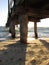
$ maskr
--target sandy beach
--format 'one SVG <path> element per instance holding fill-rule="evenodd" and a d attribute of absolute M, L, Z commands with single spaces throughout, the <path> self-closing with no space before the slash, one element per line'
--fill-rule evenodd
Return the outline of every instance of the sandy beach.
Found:
<path fill-rule="evenodd" d="M 20 43 L 19 38 L 15 38 L 17 39 L 12 40 L 14 39 L 3 41 L 4 42 L 0 42 L 0 65 L 49 65 L 49 38 L 39 39 L 35 39 L 37 40 L 33 39 L 35 40 L 28 38 L 28 42 L 27 40 L 28 44 L 24 44 Z"/>
<path fill-rule="evenodd" d="M 44 0 L 46 1 L 42 0 L 0 0 L 0 65 L 49 65 L 49 0 Z M 22 43 L 23 41 L 26 42 L 26 38 L 27 39 L 27 43 Z M 20 42 L 21 40 L 22 42 Z"/>

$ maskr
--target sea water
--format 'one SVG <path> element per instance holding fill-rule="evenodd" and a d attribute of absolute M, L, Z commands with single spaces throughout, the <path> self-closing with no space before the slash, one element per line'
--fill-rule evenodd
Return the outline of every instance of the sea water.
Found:
<path fill-rule="evenodd" d="M 37 29 L 38 37 L 41 38 L 49 38 L 49 27 L 38 27 Z M 4 26 L 0 27 L 0 41 L 7 40 L 5 39 L 10 39 L 11 38 L 11 34 L 10 34 L 8 29 L 5 28 L 7 27 L 2 27 Z M 33 38 L 35 37 L 34 30 L 34 28 L 32 27 L 30 28 L 28 28 L 28 37 Z M 19 31 L 16 31 L 16 34 L 19 34 Z M 19 28 L 18 27 L 18 29 L 19 29 Z"/>
<path fill-rule="evenodd" d="M 37 33 L 39 38 L 43 38 L 44 37 L 49 38 L 49 27 L 38 27 L 37 29 Z M 28 29 L 29 33 L 28 31 L 28 36 L 35 37 L 34 30 L 34 28 L 32 28 Z"/>
<path fill-rule="evenodd" d="M 0 26 L 0 42 L 10 38 L 10 36 L 8 30 L 7 31 L 6 27 Z"/>

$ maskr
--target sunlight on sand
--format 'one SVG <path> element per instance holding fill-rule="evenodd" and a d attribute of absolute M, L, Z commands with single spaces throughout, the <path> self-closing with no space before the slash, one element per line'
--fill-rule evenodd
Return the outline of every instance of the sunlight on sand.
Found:
<path fill-rule="evenodd" d="M 15 39 L 8 40 L 1 42 L 0 43 L 0 57 L 1 55 L 0 61 L 0 65 L 10 65 L 8 64 L 13 65 L 17 65 L 15 64 L 20 65 L 49 65 L 49 38 L 37 39 L 32 38 L 28 38 L 27 41 L 29 44 L 24 45 L 26 44 L 22 44 L 18 41 L 21 40 L 19 38 L 15 38 Z M 20 43 L 20 44 L 19 45 L 19 43 Z"/>

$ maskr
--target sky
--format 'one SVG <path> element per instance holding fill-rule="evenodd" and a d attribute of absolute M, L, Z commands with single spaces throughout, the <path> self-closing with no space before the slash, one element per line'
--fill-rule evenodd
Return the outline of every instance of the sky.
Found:
<path fill-rule="evenodd" d="M 5 26 L 6 21 L 7 23 L 7 19 L 8 7 L 8 0 L 0 0 L 0 26 Z"/>
<path fill-rule="evenodd" d="M 8 12 L 8 0 L 0 0 L 0 26 L 5 26 L 5 23 L 6 25 L 8 14 L 7 16 Z M 39 21 L 37 24 L 38 27 L 49 27 L 49 18 L 45 19 L 42 19 L 40 23 Z M 34 23 L 29 22 L 28 26 L 31 27 L 35 26 L 34 25 Z"/>
<path fill-rule="evenodd" d="M 49 18 L 45 18 L 47 19 L 41 19 L 40 22 L 37 23 L 37 27 L 49 27 Z M 34 23 L 33 22 L 29 22 L 28 26 L 31 27 L 35 26 L 34 25 Z"/>

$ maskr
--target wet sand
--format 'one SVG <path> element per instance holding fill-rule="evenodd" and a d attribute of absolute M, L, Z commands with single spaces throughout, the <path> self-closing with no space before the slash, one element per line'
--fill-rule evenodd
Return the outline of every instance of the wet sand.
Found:
<path fill-rule="evenodd" d="M 0 65 L 49 65 L 49 38 L 39 39 L 33 40 L 29 38 L 28 37 L 28 42 L 27 40 L 28 44 L 26 44 L 20 43 L 19 38 L 15 38 L 17 39 L 12 40 L 14 39 L 5 40 L 7 41 L 0 42 Z"/>

